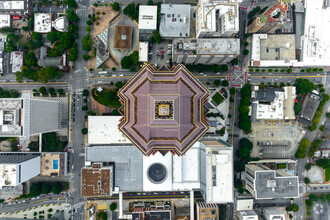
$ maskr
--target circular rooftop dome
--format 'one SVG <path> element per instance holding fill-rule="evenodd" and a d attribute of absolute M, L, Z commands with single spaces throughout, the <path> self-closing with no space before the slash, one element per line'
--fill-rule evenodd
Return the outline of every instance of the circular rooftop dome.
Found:
<path fill-rule="evenodd" d="M 159 163 L 155 163 L 151 165 L 150 165 L 147 171 L 147 175 L 149 180 L 154 183 L 157 184 L 159 184 L 165 181 L 167 176 L 167 171 L 164 165 L 163 165 Z"/>

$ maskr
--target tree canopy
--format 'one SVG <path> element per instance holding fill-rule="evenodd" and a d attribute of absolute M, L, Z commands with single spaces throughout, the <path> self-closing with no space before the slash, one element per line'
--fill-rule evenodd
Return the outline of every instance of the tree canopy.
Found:
<path fill-rule="evenodd" d="M 296 85 L 295 83 L 296 89 L 298 94 L 306 94 L 310 92 L 312 92 L 315 87 L 314 83 L 309 81 L 308 79 L 303 79 L 300 78 L 296 79 Z"/>
<path fill-rule="evenodd" d="M 77 4 L 75 0 L 67 0 L 68 7 L 73 8 L 77 8 Z"/>
<path fill-rule="evenodd" d="M 7 52 L 11 52 L 17 50 L 17 45 L 19 38 L 19 36 L 15 34 L 11 33 L 7 35 L 6 42 L 6 46 L 5 51 Z"/>
<path fill-rule="evenodd" d="M 138 6 L 137 8 L 134 2 L 133 2 L 129 4 L 124 8 L 123 13 L 128 16 L 133 20 L 137 19 L 138 17 Z"/>
<path fill-rule="evenodd" d="M 24 61 L 26 66 L 37 66 L 37 60 L 33 51 L 31 51 L 24 54 Z"/>
<path fill-rule="evenodd" d="M 309 139 L 305 138 L 303 138 L 296 152 L 295 157 L 298 158 L 305 158 L 306 156 L 307 150 L 310 144 L 310 143 Z"/>
<path fill-rule="evenodd" d="M 69 8 L 69 10 L 68 8 L 66 12 L 67 14 L 68 20 L 72 23 L 77 23 L 79 21 L 79 17 L 77 15 L 74 11 L 73 9 Z"/>
<path fill-rule="evenodd" d="M 92 48 L 92 44 L 93 42 L 90 34 L 87 34 L 84 38 L 83 36 L 82 42 L 82 46 L 83 50 L 88 51 L 90 51 Z"/>
<path fill-rule="evenodd" d="M 113 2 L 115 3 L 110 4 L 113 10 L 118 11 L 120 10 L 120 6 L 118 2 Z"/>

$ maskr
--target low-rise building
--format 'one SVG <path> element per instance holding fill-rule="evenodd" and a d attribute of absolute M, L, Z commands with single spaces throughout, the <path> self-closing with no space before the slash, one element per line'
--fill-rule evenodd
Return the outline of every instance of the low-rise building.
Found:
<path fill-rule="evenodd" d="M 314 91 L 307 94 L 303 101 L 303 107 L 302 111 L 299 115 L 298 122 L 311 127 L 313 119 L 319 105 L 323 98 L 318 94 L 317 93 L 319 92 Z"/>
<path fill-rule="evenodd" d="M 295 119 L 294 107 L 296 95 L 296 88 L 293 86 L 286 86 L 282 88 L 271 88 L 259 90 L 259 86 L 253 86 L 253 90 L 251 96 L 252 104 L 251 115 L 251 119 L 253 123 L 259 120 L 291 120 Z"/>
<path fill-rule="evenodd" d="M 171 4 L 162 4 L 161 7 L 161 17 L 159 27 L 159 32 L 161 37 L 164 38 L 173 38 L 186 37 L 190 37 L 190 21 L 191 5 L 187 4 L 173 4 L 169 3 Z"/>
<path fill-rule="evenodd" d="M 299 181 L 298 176 L 293 176 L 287 172 L 282 170 L 272 170 L 265 166 L 261 164 L 251 165 L 253 164 L 247 164 L 245 167 L 244 179 L 243 179 L 245 187 L 256 199 L 264 199 L 287 198 L 299 198 Z"/>
<path fill-rule="evenodd" d="M 139 42 L 139 62 L 148 62 L 148 51 L 149 45 L 148 47 L 148 42 Z"/>
<path fill-rule="evenodd" d="M 21 71 L 21 70 L 23 66 L 23 55 L 24 53 L 20 51 L 14 51 L 10 53 L 10 58 L 11 72 L 13 73 L 17 73 L 15 72 Z"/>
<path fill-rule="evenodd" d="M 129 50 L 131 49 L 132 39 L 132 26 L 126 25 L 117 25 L 115 26 L 114 39 L 114 48 L 116 49 L 125 50 Z"/>
<path fill-rule="evenodd" d="M 214 38 L 204 39 L 196 39 L 188 38 L 184 39 L 182 38 L 178 38 L 173 40 L 172 52 L 172 56 L 173 62 L 177 63 L 194 64 L 220 64 L 229 62 L 235 58 L 240 54 L 240 43 L 239 39 Z"/>
<path fill-rule="evenodd" d="M 199 0 L 196 11 L 196 37 L 199 38 L 224 37 L 231 37 L 237 34 L 239 30 L 239 4 L 243 1 L 239 0 L 230 1 L 230 2 L 222 0 L 214 0 L 216 1 L 208 0 Z"/>
<path fill-rule="evenodd" d="M 47 33 L 51 31 L 52 29 L 52 14 L 50 13 L 35 13 L 34 16 L 34 32 L 43 33 Z"/>
<path fill-rule="evenodd" d="M 238 219 L 241 220 L 257 220 L 259 219 L 257 213 L 252 210 L 245 210 L 243 211 L 239 211 L 238 214 Z"/>
<path fill-rule="evenodd" d="M 287 219 L 285 213 L 277 207 L 266 207 L 262 208 L 263 217 L 267 220 L 285 220 Z"/>
<path fill-rule="evenodd" d="M 219 210 L 217 204 L 211 203 L 200 202 L 196 202 L 197 212 L 197 220 L 215 220 L 219 219 L 220 213 L 219 215 Z"/>
<path fill-rule="evenodd" d="M 139 8 L 139 19 L 138 24 L 139 32 L 142 33 L 151 33 L 155 30 L 157 29 L 157 6 L 147 5 L 140 5 Z"/>
<path fill-rule="evenodd" d="M 6 27 L 10 27 L 11 25 L 11 16 L 8 14 L 0 14 L 0 28 Z"/>
<path fill-rule="evenodd" d="M 62 16 L 57 18 L 52 22 L 52 26 L 58 31 L 63 32 L 68 32 L 69 24 L 69 23 L 68 19 L 66 15 L 62 15 Z"/>
<path fill-rule="evenodd" d="M 9 14 L 15 16 L 23 16 L 21 17 L 27 18 L 31 15 L 32 9 L 32 1 L 30 0 L 18 0 L 14 1 L 10 0 L 1 0 L 0 3 L 0 13 L 3 14 Z"/>
<path fill-rule="evenodd" d="M 122 117 L 123 116 L 88 116 L 88 144 L 91 145 L 95 145 L 118 144 L 131 144 L 130 140 L 121 132 L 119 131 L 118 126 L 119 123 Z"/>
<path fill-rule="evenodd" d="M 280 67 L 280 66 L 285 67 L 289 67 L 294 65 L 299 61 L 296 59 L 295 40 L 295 34 L 276 34 L 272 35 L 266 34 L 252 34 L 251 61 L 251 66 L 262 67 L 269 67 L 273 66 Z"/>
<path fill-rule="evenodd" d="M 40 159 L 41 163 L 40 167 L 40 175 L 43 176 L 53 176 L 51 177 L 60 176 L 66 176 L 67 174 L 67 164 L 68 160 L 67 156 L 67 152 L 51 152 L 47 153 L 41 153 Z"/>
<path fill-rule="evenodd" d="M 81 171 L 81 188 L 82 196 L 112 196 L 113 188 L 114 169 L 112 165 L 103 166 L 103 164 L 101 163 L 93 163 L 92 166 L 88 167 L 83 167 Z"/>
<path fill-rule="evenodd" d="M 35 153 L 24 153 L 4 152 L 0 152 L 0 189 L 4 187 L 14 187 L 27 181 L 36 176 L 40 174 L 40 153 L 33 154 Z"/>

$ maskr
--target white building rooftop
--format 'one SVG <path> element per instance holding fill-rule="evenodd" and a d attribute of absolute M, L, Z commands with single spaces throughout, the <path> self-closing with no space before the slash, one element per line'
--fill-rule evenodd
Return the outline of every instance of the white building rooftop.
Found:
<path fill-rule="evenodd" d="M 24 8 L 24 1 L 0 1 L 0 9 L 13 10 L 23 10 Z"/>
<path fill-rule="evenodd" d="M 23 66 L 23 52 L 19 51 L 13 51 L 12 53 L 11 51 L 10 58 L 10 63 L 12 66 L 12 73 L 17 73 L 15 72 L 21 71 L 21 70 Z"/>
<path fill-rule="evenodd" d="M 302 62 L 299 62 L 298 66 L 330 66 L 330 43 L 329 39 L 330 33 L 330 6 L 325 4 L 328 1 L 318 0 L 309 0 L 305 2 L 305 17 L 304 34 L 301 38 L 302 48 L 302 55 L 301 53 Z"/>
<path fill-rule="evenodd" d="M 9 14 L 0 14 L 0 28 L 5 27 L 10 27 L 11 18 Z"/>
<path fill-rule="evenodd" d="M 123 116 L 89 116 L 88 119 L 88 144 L 94 145 L 109 144 L 129 144 L 131 143 L 129 139 L 124 136 L 122 132 L 119 131 L 118 126 L 122 117 Z"/>
<path fill-rule="evenodd" d="M 139 42 L 139 62 L 148 62 L 148 42 Z"/>
<path fill-rule="evenodd" d="M 57 31 L 64 32 L 68 32 L 68 28 L 69 24 L 68 25 L 68 20 L 67 16 L 62 16 L 57 18 L 56 18 L 54 22 L 53 20 L 53 26 Z"/>
<path fill-rule="evenodd" d="M 140 5 L 139 8 L 139 20 L 138 24 L 139 30 L 156 30 L 157 28 L 157 6 L 145 5 Z"/>
<path fill-rule="evenodd" d="M 159 32 L 161 37 L 170 37 L 168 38 L 175 37 L 190 37 L 190 20 L 191 6 L 188 4 L 162 4 L 161 7 L 161 18 L 159 28 Z"/>
<path fill-rule="evenodd" d="M 47 33 L 51 31 L 52 27 L 52 14 L 50 13 L 35 13 L 34 16 L 34 31 L 40 33 Z"/>

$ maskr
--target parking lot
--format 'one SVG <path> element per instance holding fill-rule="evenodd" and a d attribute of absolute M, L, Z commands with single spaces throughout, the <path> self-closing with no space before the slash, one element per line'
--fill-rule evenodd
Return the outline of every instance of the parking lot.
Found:
<path fill-rule="evenodd" d="M 254 147 L 251 153 L 251 157 L 270 158 L 291 158 L 294 154 L 296 150 L 297 144 L 303 138 L 304 134 L 300 128 L 294 123 L 285 123 L 282 121 L 263 121 L 260 123 L 253 123 L 252 126 L 253 133 L 250 137 L 250 139 L 253 143 Z"/>
<path fill-rule="evenodd" d="M 323 203 L 321 202 L 314 202 L 314 204 L 311 209 L 310 214 L 310 219 L 313 220 L 328 220 L 330 215 L 330 210 L 329 205 L 330 203 L 328 202 Z"/>
<path fill-rule="evenodd" d="M 172 44 L 168 41 L 166 40 L 162 40 L 164 41 L 159 44 L 155 43 L 151 45 L 149 43 L 149 53 L 148 60 L 149 58 L 149 63 L 151 63 L 158 67 L 162 67 L 160 66 L 165 65 L 169 66 L 169 61 L 171 57 L 172 48 Z"/>

